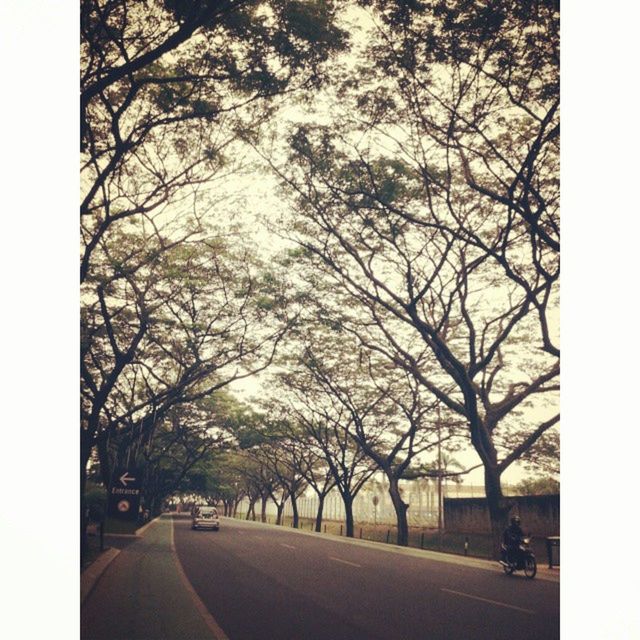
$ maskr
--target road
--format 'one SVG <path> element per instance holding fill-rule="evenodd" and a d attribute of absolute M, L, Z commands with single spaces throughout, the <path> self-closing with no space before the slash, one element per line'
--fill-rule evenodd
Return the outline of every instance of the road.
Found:
<path fill-rule="evenodd" d="M 187 519 L 174 519 L 175 548 L 187 578 L 206 607 L 230 640 L 422 640 L 502 640 L 552 640 L 559 637 L 559 583 L 538 579 L 528 580 L 522 575 L 504 576 L 497 567 L 480 568 L 455 562 L 443 562 L 423 556 L 420 552 L 353 542 L 333 537 L 307 534 L 257 523 L 223 519 L 220 532 L 192 531 Z"/>

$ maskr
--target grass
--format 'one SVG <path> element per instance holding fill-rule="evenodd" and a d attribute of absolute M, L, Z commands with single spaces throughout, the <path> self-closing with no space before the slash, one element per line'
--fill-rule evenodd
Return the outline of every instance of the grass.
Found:
<path fill-rule="evenodd" d="M 87 544 L 85 552 L 81 557 L 81 572 L 85 569 L 97 559 L 109 547 L 105 542 L 103 551 L 100 548 L 100 542 L 99 527 L 95 523 L 91 523 L 86 536 Z M 115 534 L 120 534 L 133 535 L 142 525 L 137 522 L 124 521 L 112 518 L 106 518 L 104 528 L 104 535 Z"/>
<path fill-rule="evenodd" d="M 141 527 L 141 523 L 135 522 L 125 521 L 107 517 L 105 521 L 105 526 L 104 530 L 105 534 L 126 534 L 131 535 L 135 534 L 136 530 Z"/>
<path fill-rule="evenodd" d="M 96 533 L 90 532 L 86 537 L 86 544 L 85 553 L 81 555 L 81 571 L 83 571 L 96 560 L 108 548 L 106 543 L 103 550 L 100 549 L 100 537 L 96 531 Z"/>

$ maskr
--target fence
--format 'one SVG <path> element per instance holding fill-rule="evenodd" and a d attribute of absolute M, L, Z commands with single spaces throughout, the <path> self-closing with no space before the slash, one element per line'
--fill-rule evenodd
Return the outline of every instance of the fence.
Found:
<path fill-rule="evenodd" d="M 438 497 L 437 482 L 427 479 L 410 481 L 400 481 L 400 487 L 403 499 L 409 506 L 407 513 L 409 526 L 438 527 Z M 363 487 L 354 500 L 353 507 L 354 520 L 357 522 L 379 524 L 396 524 L 396 515 L 384 479 L 380 478 L 372 481 Z M 444 483 L 443 492 L 445 498 L 484 498 L 484 487 L 480 485 Z M 327 520 L 343 521 L 345 517 L 344 503 L 338 491 L 334 489 L 325 498 L 323 513 L 323 518 Z M 310 490 L 297 500 L 299 517 L 304 518 L 315 519 L 319 504 L 318 496 Z M 267 503 L 267 516 L 273 521 L 276 516 L 276 507 L 270 499 Z M 238 515 L 247 513 L 249 503 L 246 498 L 238 505 Z M 290 500 L 285 503 L 284 516 L 292 517 L 292 506 Z M 259 517 L 259 504 L 255 505 Z"/>
<path fill-rule="evenodd" d="M 558 536 L 560 529 L 560 494 L 551 495 L 511 497 L 507 498 L 515 503 L 510 514 L 518 514 L 521 518 L 524 530 L 531 533 L 535 536 Z M 444 502 L 444 517 L 447 530 L 465 533 L 485 533 L 490 531 L 489 515 L 485 499 L 465 498 L 456 499 L 446 498 Z"/>

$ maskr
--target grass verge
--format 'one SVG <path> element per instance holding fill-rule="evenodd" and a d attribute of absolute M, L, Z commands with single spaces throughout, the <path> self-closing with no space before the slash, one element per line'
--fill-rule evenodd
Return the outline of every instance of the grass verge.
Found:
<path fill-rule="evenodd" d="M 492 544 L 490 534 L 469 534 L 454 532 L 444 532 L 441 536 L 437 529 L 409 526 L 409 547 L 480 558 L 492 559 Z M 397 526 L 388 524 L 356 523 L 354 529 L 354 538 L 392 544 L 397 544 Z M 322 525 L 321 534 L 345 536 L 347 531 L 343 522 L 332 520 L 325 520 Z M 533 550 L 540 562 L 545 562 L 547 557 L 544 538 L 532 538 L 532 544 Z M 300 518 L 298 529 L 312 532 L 315 528 L 315 520 L 307 518 Z M 291 516 L 285 516 L 282 526 L 289 527 L 293 526 Z M 275 524 L 275 519 L 269 516 L 268 523 Z M 238 514 L 236 519 L 246 519 Z"/>

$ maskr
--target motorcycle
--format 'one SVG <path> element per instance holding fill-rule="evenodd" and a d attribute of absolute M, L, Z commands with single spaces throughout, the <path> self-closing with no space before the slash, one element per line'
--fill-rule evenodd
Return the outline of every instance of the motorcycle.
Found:
<path fill-rule="evenodd" d="M 530 548 L 530 537 L 524 537 L 515 554 L 515 558 L 509 558 L 507 552 L 507 547 L 503 544 L 501 545 L 502 553 L 502 559 L 500 563 L 506 575 L 510 575 L 517 570 L 523 570 L 527 578 L 532 579 L 535 577 L 537 570 L 537 565 L 534 553 Z"/>

